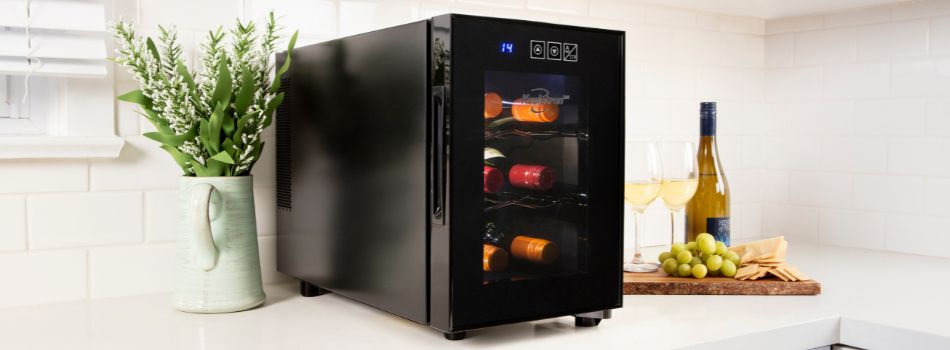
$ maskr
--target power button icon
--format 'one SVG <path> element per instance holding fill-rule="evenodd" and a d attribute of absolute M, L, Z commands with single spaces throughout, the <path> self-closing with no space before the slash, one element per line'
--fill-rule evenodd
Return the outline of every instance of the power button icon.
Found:
<path fill-rule="evenodd" d="M 545 53 L 546 49 L 545 45 L 545 41 L 532 40 L 530 43 L 530 57 L 533 59 L 545 59 L 546 57 Z"/>

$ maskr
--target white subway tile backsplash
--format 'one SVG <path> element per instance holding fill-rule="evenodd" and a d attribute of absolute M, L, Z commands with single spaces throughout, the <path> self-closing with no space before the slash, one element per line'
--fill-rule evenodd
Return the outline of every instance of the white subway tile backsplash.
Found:
<path fill-rule="evenodd" d="M 768 20 L 765 24 L 765 34 L 771 34 L 802 31 L 811 30 L 822 28 L 823 24 L 823 19 L 819 16 L 800 16 L 796 17 L 788 17 Z"/>
<path fill-rule="evenodd" d="M 795 64 L 806 65 L 853 62 L 855 60 L 856 32 L 854 28 L 843 28 L 841 29 L 832 29 L 806 32 L 795 35 Z"/>
<path fill-rule="evenodd" d="M 824 67 L 822 81 L 824 97 L 835 99 L 842 98 L 878 98 L 887 96 L 890 84 L 888 63 L 869 63 L 867 64 L 837 65 Z"/>
<path fill-rule="evenodd" d="M 58 250 L 56 251 L 33 251 L 25 253 L 0 254 L 0 275 L 3 279 L 3 288 L 0 288 L 0 307 L 25 305 L 79 300 L 86 297 L 87 279 L 87 254 L 85 250 Z"/>
<path fill-rule="evenodd" d="M 276 186 L 276 136 L 262 136 L 263 149 L 257 162 L 251 172 L 254 178 L 253 180 L 255 185 L 264 186 Z"/>
<path fill-rule="evenodd" d="M 179 190 L 167 190 L 165 191 L 150 191 L 145 193 L 144 214 L 145 240 L 150 243 L 157 242 L 172 242 L 176 240 L 177 232 L 179 205 Z"/>
<path fill-rule="evenodd" d="M 884 214 L 851 210 L 821 209 L 819 219 L 819 244 L 880 250 L 884 248 L 885 225 L 886 223 Z"/>
<path fill-rule="evenodd" d="M 123 243 L 136 243 L 142 241 L 143 204 L 142 194 L 138 192 L 103 192 L 99 193 L 64 194 L 32 195 L 27 198 L 27 220 L 30 249 L 38 249 L 103 245 Z"/>
<path fill-rule="evenodd" d="M 766 71 L 765 75 L 766 99 L 769 101 L 791 101 L 804 102 L 801 100 L 813 100 L 820 97 L 821 91 L 818 87 L 821 85 L 821 68 L 817 67 L 806 67 L 804 68 L 798 68 L 776 69 Z"/>
<path fill-rule="evenodd" d="M 944 16 L 946 17 L 932 18 L 931 23 L 929 36 L 930 50 L 930 56 L 945 56 L 950 55 L 950 16 Z"/>
<path fill-rule="evenodd" d="M 150 244 L 145 245 L 107 247 L 90 249 L 90 297 L 94 298 L 123 296 L 171 291 L 174 286 L 175 256 L 175 244 Z"/>
<path fill-rule="evenodd" d="M 890 8 L 886 6 L 875 6 L 866 8 L 848 10 L 830 13 L 824 16 L 824 27 L 828 28 L 859 25 L 866 24 L 886 22 L 890 19 Z"/>
<path fill-rule="evenodd" d="M 836 208 L 846 208 L 851 206 L 852 202 L 852 189 L 853 175 L 842 173 L 830 173 L 794 172 L 789 174 L 789 204 L 816 206 Z"/>
<path fill-rule="evenodd" d="M 855 102 L 855 108 L 856 122 L 855 126 L 857 134 L 875 136 L 886 135 L 910 136 L 923 134 L 925 129 L 925 115 L 926 101 L 922 99 L 909 98 L 904 99 L 863 100 Z"/>
<path fill-rule="evenodd" d="M 25 197 L 12 195 L 10 196 L 0 196 L 0 252 L 22 250 L 26 250 L 26 242 Z"/>
<path fill-rule="evenodd" d="M 366 0 L 345 0 L 339 2 L 339 32 L 340 36 L 356 34 L 410 22 L 420 18 L 419 13 L 420 9 L 418 1 L 396 0 L 382 2 Z M 523 1 L 517 2 L 511 0 L 510 4 L 521 3 L 517 6 L 523 6 Z"/>
<path fill-rule="evenodd" d="M 859 209 L 892 212 L 910 213 L 921 212 L 923 208 L 924 198 L 924 179 L 919 177 L 907 176 L 875 175 L 854 175 L 854 208 Z"/>
<path fill-rule="evenodd" d="M 722 56 L 721 61 L 722 65 L 729 66 L 736 66 L 758 68 L 763 66 L 765 59 L 765 44 L 761 36 L 741 34 L 723 33 L 721 37 L 720 46 L 719 50 Z"/>
<path fill-rule="evenodd" d="M 624 26 L 625 34 L 625 47 L 627 57 L 635 60 L 652 62 L 656 63 L 669 62 L 673 56 L 673 31 L 656 25 L 638 24 L 628 24 Z"/>
<path fill-rule="evenodd" d="M 762 212 L 762 234 L 765 236 L 771 236 L 784 235 L 787 240 L 793 243 L 812 244 L 818 244 L 819 209 L 808 207 L 785 205 L 773 205 L 764 205 Z"/>
<path fill-rule="evenodd" d="M 765 37 L 765 44 L 764 49 L 766 66 L 771 68 L 780 67 L 786 67 L 791 66 L 794 62 L 794 35 L 790 34 L 784 34 L 782 35 L 770 35 Z"/>
<path fill-rule="evenodd" d="M 230 0 L 204 0 L 200 1 L 178 0 L 139 0 L 139 27 L 146 28 L 155 28 L 159 25 L 174 25 L 182 29 L 201 31 L 211 30 L 221 26 L 228 28 L 239 17 L 242 3 Z"/>
<path fill-rule="evenodd" d="M 585 0 L 527 0 L 526 7 L 529 9 L 544 11 L 548 11 L 580 15 L 587 15 L 590 7 L 589 1 Z"/>
<path fill-rule="evenodd" d="M 288 34 L 294 30 L 299 30 L 301 36 L 328 37 L 334 37 L 337 33 L 336 1 L 328 0 L 282 0 L 278 1 L 268 0 L 246 0 L 251 20 L 260 21 L 271 11 L 280 18 L 279 23 L 285 28 Z"/>
<path fill-rule="evenodd" d="M 930 215 L 950 217 L 950 177 L 946 178 L 928 178 L 925 180 L 924 193 L 925 198 L 924 200 L 925 212 Z"/>
<path fill-rule="evenodd" d="M 928 96 L 950 96 L 950 59 L 944 60 L 926 60 L 894 62 L 891 68 L 893 77 L 892 94 L 896 96 L 909 96 L 913 97 Z"/>
<path fill-rule="evenodd" d="M 276 189 L 273 187 L 254 187 L 254 196 L 257 230 L 257 234 L 263 236 L 276 234 Z"/>
<path fill-rule="evenodd" d="M 926 130 L 929 135 L 950 136 L 950 98 L 946 98 L 944 99 L 931 99 L 927 101 L 926 112 Z"/>
<path fill-rule="evenodd" d="M 950 218 L 942 218 L 917 215 L 889 215 L 886 221 L 886 228 L 885 249 L 898 252 L 945 257 L 950 257 L 950 252 L 946 248 L 950 243 L 950 236 L 944 231 L 934 228 L 943 228 L 950 227 Z"/>
<path fill-rule="evenodd" d="M 0 163 L 0 193 L 25 193 L 84 191 L 88 189 L 88 161 L 34 160 L 6 160 Z"/>
<path fill-rule="evenodd" d="M 644 6 L 627 1 L 619 0 L 590 0 L 590 16 L 627 21 L 640 21 L 645 15 L 646 10 Z"/>
<path fill-rule="evenodd" d="M 898 20 L 929 17 L 940 15 L 950 14 L 950 2 L 942 0 L 926 0 L 924 1 L 912 1 L 906 2 L 893 6 L 891 10 L 891 15 L 893 20 Z"/>
<path fill-rule="evenodd" d="M 258 241 L 260 262 L 261 266 L 262 276 L 263 283 L 267 284 L 282 283 L 292 281 L 289 277 L 277 271 L 276 244 L 276 237 L 259 237 Z"/>
<path fill-rule="evenodd" d="M 854 133 L 855 125 L 855 119 L 853 103 L 849 102 L 821 102 L 799 103 L 792 102 L 790 103 L 770 104 L 767 113 L 772 117 L 770 124 L 772 133 L 787 135 L 849 135 Z"/>
<path fill-rule="evenodd" d="M 691 29 L 674 29 L 666 28 L 672 35 L 672 41 L 665 44 L 671 46 L 671 58 L 676 62 L 691 65 L 716 65 L 720 64 L 720 53 L 724 48 L 721 42 L 721 33 Z"/>
<path fill-rule="evenodd" d="M 950 162 L 945 161 L 950 153 L 950 138 L 931 138 L 917 137 L 915 138 L 892 138 L 889 143 L 888 160 L 888 172 L 895 174 L 934 176 L 950 176 Z"/>
<path fill-rule="evenodd" d="M 762 232 L 762 209 L 760 204 L 733 204 L 730 209 L 731 211 L 731 228 L 730 235 L 733 242 L 738 239 L 747 239 L 756 238 L 760 236 Z"/>
<path fill-rule="evenodd" d="M 90 177 L 91 189 L 95 191 L 106 190 L 164 189 L 173 189 L 178 187 L 179 179 L 182 175 L 182 171 L 167 152 L 160 148 L 157 142 L 145 137 L 126 137 L 126 143 L 118 158 L 108 159 L 100 159 L 91 161 Z"/>
<path fill-rule="evenodd" d="M 822 152 L 820 138 L 807 136 L 783 136 L 781 137 L 768 137 L 764 138 L 761 150 L 761 158 L 758 163 L 765 169 L 796 170 L 817 170 L 822 162 L 820 156 Z"/>
<path fill-rule="evenodd" d="M 887 162 L 888 149 L 887 140 L 882 138 L 840 137 L 832 137 L 822 140 L 821 169 L 828 171 L 834 171 L 868 173 L 882 173 L 887 171 Z"/>
<path fill-rule="evenodd" d="M 929 22 L 925 20 L 910 21 L 887 23 L 862 27 L 858 28 L 858 58 L 862 60 L 879 60 L 925 56 L 928 51 L 928 38 Z"/>
<path fill-rule="evenodd" d="M 649 89 L 644 90 L 645 97 L 652 98 L 687 98 L 695 96 L 695 86 L 698 70 L 695 66 L 679 65 L 657 64 L 648 64 L 644 66 L 644 83 L 649 85 Z"/>

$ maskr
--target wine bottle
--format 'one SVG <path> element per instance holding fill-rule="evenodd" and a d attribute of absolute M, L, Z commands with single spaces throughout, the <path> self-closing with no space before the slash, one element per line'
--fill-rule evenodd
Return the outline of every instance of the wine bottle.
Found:
<path fill-rule="evenodd" d="M 548 190 L 555 184 L 557 179 L 556 172 L 549 167 L 542 165 L 518 164 L 514 164 L 501 152 L 494 148 L 484 147 L 484 166 L 494 168 L 500 170 L 503 175 L 507 174 L 508 182 L 514 187 L 533 190 L 544 191 Z"/>
<path fill-rule="evenodd" d="M 493 193 L 497 192 L 501 190 L 504 184 L 504 178 L 502 172 L 496 168 L 487 166 L 483 166 L 484 190 L 485 193 Z"/>
<path fill-rule="evenodd" d="M 507 267 L 509 257 L 508 253 L 502 248 L 487 244 L 483 244 L 483 271 L 490 272 L 503 272 Z"/>
<path fill-rule="evenodd" d="M 483 239 L 483 244 L 507 250 L 511 256 L 517 259 L 539 264 L 551 264 L 557 261 L 559 250 L 557 244 L 549 240 L 523 235 L 517 235 L 505 232 L 497 228 L 493 222 L 486 223 Z"/>
<path fill-rule="evenodd" d="M 549 103 L 531 103 L 519 98 L 514 101 L 511 112 L 514 119 L 523 122 L 554 122 L 559 116 L 559 107 L 557 104 Z"/>
<path fill-rule="evenodd" d="M 497 93 L 491 92 L 486 92 L 484 95 L 484 119 L 491 119 L 497 117 L 502 113 L 503 107 L 503 101 L 501 97 Z"/>
<path fill-rule="evenodd" d="M 725 174 L 722 168 L 716 140 L 716 125 L 717 111 L 715 102 L 702 102 L 700 110 L 700 119 L 701 135 L 697 155 L 697 159 L 699 174 L 698 184 L 695 194 L 690 201 L 686 209 L 687 233 L 686 242 L 693 241 L 699 233 L 710 233 L 719 241 L 730 244 L 730 216 L 729 189 Z"/>

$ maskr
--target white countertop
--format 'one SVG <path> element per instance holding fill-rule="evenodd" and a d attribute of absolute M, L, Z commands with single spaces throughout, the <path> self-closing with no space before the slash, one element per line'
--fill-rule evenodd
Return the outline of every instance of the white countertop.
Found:
<path fill-rule="evenodd" d="M 201 315 L 182 313 L 171 308 L 169 295 L 163 294 L 0 309 L 0 349 L 221 349 L 232 350 L 255 349 L 401 348 L 515 348 L 519 349 L 592 348 L 652 349 L 656 348 L 805 349 L 839 342 L 868 349 L 905 348 L 950 348 L 950 260 L 845 248 L 790 245 L 789 262 L 822 283 L 821 296 L 625 296 L 623 309 L 614 310 L 613 318 L 594 328 L 575 328 L 571 316 L 471 331 L 465 340 L 454 342 L 446 341 L 440 332 L 332 294 L 311 298 L 299 297 L 296 284 L 267 287 L 267 303 L 258 309 L 231 314 Z"/>

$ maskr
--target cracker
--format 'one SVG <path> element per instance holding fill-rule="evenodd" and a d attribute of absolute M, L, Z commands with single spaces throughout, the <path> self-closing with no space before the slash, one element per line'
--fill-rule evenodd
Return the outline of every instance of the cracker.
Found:
<path fill-rule="evenodd" d="M 769 273 L 787 282 L 789 281 L 788 277 L 784 276 L 780 271 L 779 268 L 776 268 L 768 270 Z"/>
<path fill-rule="evenodd" d="M 807 281 L 812 279 L 794 267 L 789 266 L 785 268 L 785 272 L 786 271 L 795 277 L 797 280 L 802 281 Z"/>
<path fill-rule="evenodd" d="M 736 273 L 735 278 L 739 279 L 743 279 L 743 277 L 751 276 L 752 275 L 758 272 L 759 266 L 756 264 L 750 264 L 752 265 L 745 266 L 739 269 Z"/>

